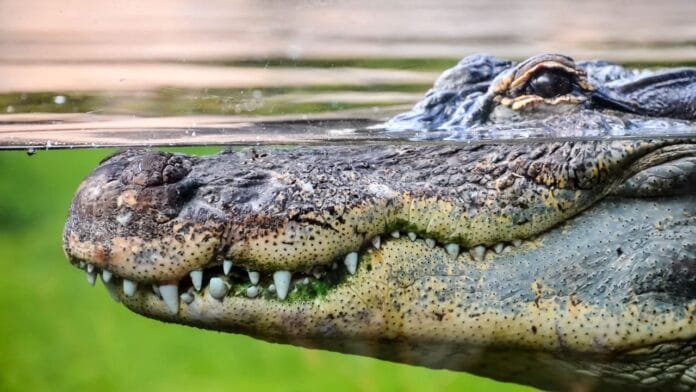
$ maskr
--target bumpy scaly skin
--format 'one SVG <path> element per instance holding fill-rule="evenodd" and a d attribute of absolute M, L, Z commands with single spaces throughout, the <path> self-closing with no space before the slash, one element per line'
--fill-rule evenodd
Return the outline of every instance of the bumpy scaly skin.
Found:
<path fill-rule="evenodd" d="M 76 195 L 64 234 L 65 251 L 73 263 L 116 275 L 106 284 L 113 296 L 135 311 L 161 320 L 251 335 L 267 340 L 365 355 L 430 367 L 469 371 L 488 376 L 553 389 L 567 389 L 577 385 L 598 389 L 637 388 L 696 390 L 696 140 L 636 140 L 482 145 L 356 146 L 251 150 L 199 157 L 144 151 L 126 151 L 105 160 L 81 186 Z M 275 298 L 271 275 L 277 270 L 310 277 L 320 265 L 329 289 L 306 296 L 290 293 L 286 300 Z M 332 272 L 331 264 L 354 252 L 360 254 L 356 274 Z M 493 84 L 486 99 L 505 105 L 498 95 L 518 100 Z M 260 282 L 239 281 L 240 271 L 261 271 Z M 168 295 L 151 291 L 150 286 L 177 288 L 173 306 Z M 203 287 L 194 290 L 188 274 L 202 270 Z M 138 283 L 138 289 L 129 294 L 117 284 L 123 279 Z M 227 278 L 220 264 L 231 259 L 238 270 Z M 228 283 L 223 295 L 216 295 L 211 277 Z M 513 77 L 500 73 L 499 83 L 520 87 Z M 479 116 L 496 111 L 487 103 L 476 109 Z M 541 68 L 524 64 L 516 73 L 533 78 L 523 70 Z M 300 290 L 308 284 L 296 280 L 292 286 Z M 584 81 L 579 87 L 598 90 Z"/>
<path fill-rule="evenodd" d="M 578 213 L 608 193 L 614 186 L 641 169 L 641 164 L 655 163 L 693 153 L 691 146 L 669 146 L 672 141 L 599 142 L 462 147 L 373 147 L 279 150 L 263 156 L 252 153 L 228 153 L 213 157 L 185 157 L 161 153 L 126 152 L 108 160 L 79 188 L 66 232 L 66 251 L 74 258 L 88 260 L 123 277 L 144 282 L 177 281 L 217 257 L 242 261 L 249 269 L 266 271 L 282 269 L 295 270 L 312 265 L 329 263 L 338 256 L 358 249 L 371 238 L 398 229 L 415 232 L 443 243 L 456 243 L 466 248 L 533 236 Z M 180 164 L 182 179 L 158 174 Z"/>

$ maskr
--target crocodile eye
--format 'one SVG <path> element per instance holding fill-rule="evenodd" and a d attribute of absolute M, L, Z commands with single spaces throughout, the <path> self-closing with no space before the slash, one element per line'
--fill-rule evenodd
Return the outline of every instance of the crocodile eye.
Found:
<path fill-rule="evenodd" d="M 569 94 L 573 89 L 573 83 L 572 76 L 565 72 L 557 70 L 545 70 L 534 77 L 529 81 L 525 89 L 526 94 L 540 96 L 544 98 L 549 98 Z"/>

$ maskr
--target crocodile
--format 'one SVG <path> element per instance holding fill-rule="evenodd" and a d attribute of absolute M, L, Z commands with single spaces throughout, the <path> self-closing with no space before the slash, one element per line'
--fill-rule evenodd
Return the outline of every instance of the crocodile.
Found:
<path fill-rule="evenodd" d="M 136 313 L 162 321 L 247 335 L 267 341 L 348 353 L 437 369 L 449 369 L 552 390 L 696 390 L 696 140 L 688 137 L 628 137 L 604 139 L 516 140 L 506 143 L 471 143 L 451 142 L 251 148 L 202 157 L 148 150 L 124 150 L 104 160 L 78 187 L 64 230 L 64 250 L 72 265 L 84 270 L 91 285 L 99 276 L 112 297 Z M 633 70 L 602 61 L 577 62 L 566 56 L 545 53 L 519 63 L 481 55 L 467 57 L 440 77 L 423 101 L 383 125 L 392 132 L 408 129 L 455 139 L 502 129 L 520 133 L 528 129 L 621 131 L 630 136 L 648 128 L 663 136 L 676 127 L 692 127 L 696 116 L 696 69 Z"/>

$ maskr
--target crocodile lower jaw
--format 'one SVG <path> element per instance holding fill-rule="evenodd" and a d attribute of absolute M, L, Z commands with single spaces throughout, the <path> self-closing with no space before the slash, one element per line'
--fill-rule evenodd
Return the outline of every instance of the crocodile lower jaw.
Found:
<path fill-rule="evenodd" d="M 235 263 L 231 259 L 190 272 L 187 278 L 163 284 L 139 282 L 120 277 L 105 269 L 101 270 L 90 263 L 78 262 L 77 267 L 85 271 L 87 283 L 94 285 L 99 276 L 113 299 L 120 303 L 137 294 L 151 296 L 150 300 L 161 302 L 171 315 L 177 315 L 182 306 L 187 306 L 204 297 L 222 302 L 229 298 L 259 299 L 279 302 L 311 301 L 318 302 L 332 289 L 345 282 L 348 276 L 356 274 L 363 255 L 381 247 L 383 241 L 387 241 L 405 236 L 414 242 L 421 241 L 429 248 L 440 248 L 456 259 L 460 259 L 463 263 L 484 261 L 488 253 L 500 254 L 509 252 L 523 243 L 519 238 L 510 242 L 501 242 L 489 247 L 479 245 L 466 250 L 456 243 L 441 244 L 430 238 L 424 238 L 412 232 L 393 231 L 384 235 L 374 237 L 359 250 L 344 255 L 327 264 L 323 264 L 299 271 L 253 271 Z"/>

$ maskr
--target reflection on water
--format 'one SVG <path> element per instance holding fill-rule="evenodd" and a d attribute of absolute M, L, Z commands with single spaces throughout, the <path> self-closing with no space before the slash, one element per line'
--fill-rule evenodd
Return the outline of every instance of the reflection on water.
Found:
<path fill-rule="evenodd" d="M 429 3 L 386 1 L 213 1 L 204 6 L 191 2 L 86 2 L 72 1 L 51 3 L 9 0 L 0 2 L 0 124 L 0 148 L 147 144 L 304 143 L 405 140 L 409 135 L 386 134 L 366 127 L 380 122 L 414 104 L 431 85 L 440 72 L 468 54 L 480 52 L 517 59 L 545 51 L 562 52 L 580 59 L 600 58 L 638 65 L 693 64 L 696 60 L 696 26 L 693 22 L 696 4 L 689 0 L 670 0 L 655 8 L 652 1 L 622 2 L 562 2 L 547 0 L 505 2 L 441 0 Z M 527 135 L 542 138 L 554 135 Z"/>

